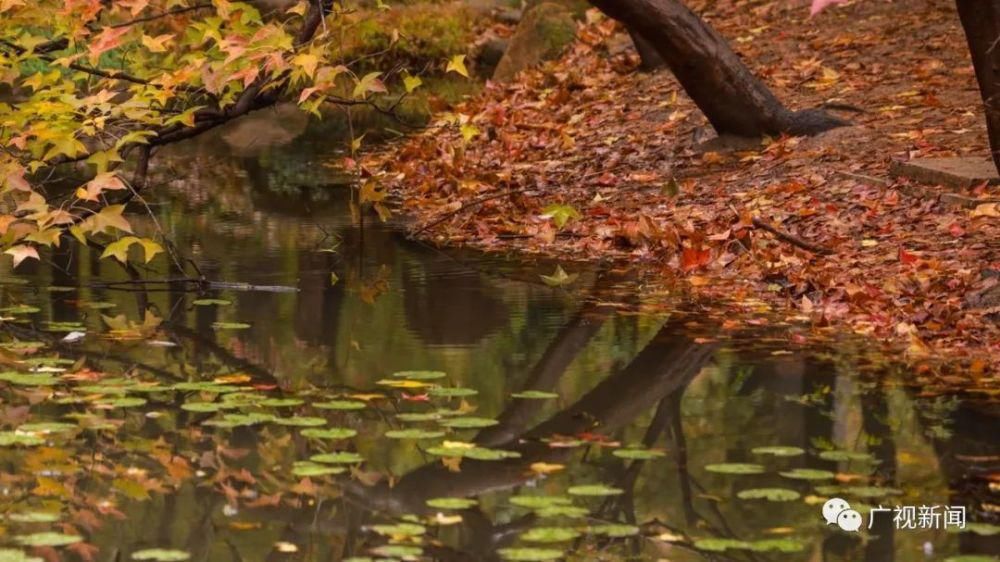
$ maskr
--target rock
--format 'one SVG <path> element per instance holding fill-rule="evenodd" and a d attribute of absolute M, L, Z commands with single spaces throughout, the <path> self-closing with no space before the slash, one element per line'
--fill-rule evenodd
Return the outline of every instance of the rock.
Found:
<path fill-rule="evenodd" d="M 1000 178 L 993 163 L 989 158 L 971 157 L 954 157 L 952 158 L 920 158 L 907 161 L 893 161 L 890 167 L 890 174 L 896 177 L 905 177 L 920 183 L 940 185 L 957 189 L 966 189 L 987 182 L 991 184 L 1000 184 Z"/>
<path fill-rule="evenodd" d="M 498 22 L 510 25 L 515 25 L 519 23 L 523 16 L 523 12 L 518 9 L 503 9 L 496 14 L 495 18 Z"/>
<path fill-rule="evenodd" d="M 508 48 L 509 40 L 498 36 L 492 33 L 488 33 L 476 42 L 472 57 L 475 62 L 475 68 L 477 72 L 483 75 L 492 75 Z"/>
<path fill-rule="evenodd" d="M 525 12 L 526 12 L 543 3 L 552 3 L 560 5 L 567 9 L 575 19 L 581 20 L 585 17 L 586 11 L 592 7 L 590 3 L 586 0 L 527 0 L 525 3 Z"/>
<path fill-rule="evenodd" d="M 499 82 L 509 82 L 521 71 L 547 60 L 551 60 L 559 56 L 566 46 L 575 38 L 576 24 L 568 10 L 560 4 L 549 2 L 544 2 L 527 11 L 517 28 L 504 55 L 499 62 L 492 79 Z"/>

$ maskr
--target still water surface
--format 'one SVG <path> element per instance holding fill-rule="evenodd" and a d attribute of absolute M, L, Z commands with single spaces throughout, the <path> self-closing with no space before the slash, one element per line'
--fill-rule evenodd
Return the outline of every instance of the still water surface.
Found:
<path fill-rule="evenodd" d="M 207 279 L 235 285 L 131 284 L 122 268 L 92 251 L 58 252 L 45 262 L 2 277 L 4 379 L 0 383 L 0 546 L 53 560 L 184 559 L 211 561 L 386 559 L 755 560 L 865 561 L 990 560 L 1000 550 L 998 405 L 974 394 L 939 395 L 907 387 L 907 372 L 856 341 L 813 349 L 791 344 L 787 333 L 774 328 L 720 336 L 724 311 L 681 301 L 653 314 L 626 272 L 563 263 L 580 278 L 568 287 L 551 288 L 539 280 L 557 264 L 430 249 L 367 216 L 362 230 L 350 209 L 350 193 L 335 169 L 324 167 L 331 124 L 282 147 L 215 136 L 160 157 L 155 176 L 161 187 L 149 202 L 155 220 L 136 220 L 147 233 L 158 225 Z M 879 514 L 869 530 L 870 507 L 877 506 L 963 506 L 969 523 L 964 531 L 929 528 L 897 529 L 890 515 Z M 823 521 L 821 504 L 831 496 L 843 497 L 865 518 L 861 533 L 847 533 Z M 140 274 L 149 279 L 175 277 L 162 256 Z M 68 332 L 85 332 L 79 342 L 63 342 Z M 0 560 L 22 560 L 12 551 L 0 551 Z"/>

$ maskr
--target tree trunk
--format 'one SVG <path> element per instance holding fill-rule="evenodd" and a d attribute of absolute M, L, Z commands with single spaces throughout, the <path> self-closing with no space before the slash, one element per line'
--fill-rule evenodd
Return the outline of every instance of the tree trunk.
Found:
<path fill-rule="evenodd" d="M 985 111 L 988 136 L 992 157 L 995 165 L 1000 171 L 1000 47 L 996 44 L 1000 38 L 1000 0 L 956 0 L 958 11 L 962 26 L 965 32 Z"/>
<path fill-rule="evenodd" d="M 666 63 L 657 51 L 654 45 L 629 28 L 628 33 L 633 42 L 640 57 L 641 62 L 640 69 L 646 72 L 651 72 L 667 67 Z"/>
<path fill-rule="evenodd" d="M 655 48 L 688 94 L 703 112 L 717 132 L 749 137 L 780 134 L 813 135 L 848 123 L 817 109 L 790 111 L 774 95 L 743 63 L 722 37 L 698 16 L 677 0 L 591 0 L 592 4 L 611 17 L 621 22 L 632 32 L 639 35 Z"/>

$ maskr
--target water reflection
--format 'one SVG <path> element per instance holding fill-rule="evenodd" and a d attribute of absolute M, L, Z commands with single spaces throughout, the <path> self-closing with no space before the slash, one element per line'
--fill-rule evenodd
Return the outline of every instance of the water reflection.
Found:
<path fill-rule="evenodd" d="M 440 560 L 496 560 L 506 548 L 552 548 L 522 538 L 537 528 L 596 529 L 612 524 L 637 527 L 640 532 L 592 533 L 554 545 L 574 559 L 921 561 L 999 552 L 997 527 L 982 526 L 977 533 L 898 529 L 886 518 L 860 536 L 825 527 L 818 507 L 827 495 L 842 494 L 858 505 L 965 505 L 973 522 L 997 524 L 997 404 L 921 394 L 905 386 L 906 373 L 884 361 L 880 367 L 852 341 L 831 349 L 792 349 L 776 330 L 720 336 L 720 313 L 701 303 L 679 302 L 670 314 L 640 315 L 633 278 L 617 270 L 579 267 L 580 281 L 568 291 L 551 289 L 537 280 L 555 265 L 441 251 L 410 241 L 378 222 L 358 230 L 342 174 L 316 164 L 335 155 L 323 153 L 322 130 L 303 129 L 292 146 L 244 146 L 233 155 L 221 156 L 210 138 L 167 157 L 153 175 L 165 188 L 151 204 L 155 217 L 181 254 L 195 259 L 205 279 L 229 283 L 192 291 L 192 283 L 108 285 L 133 280 L 122 268 L 86 249 L 62 250 L 32 269 L 5 275 L 1 306 L 30 305 L 39 309 L 1 324 L 7 341 L 41 342 L 61 358 L 85 358 L 87 367 L 162 382 L 223 380 L 288 397 L 303 396 L 307 404 L 268 406 L 284 419 L 325 416 L 330 425 L 358 432 L 332 450 L 362 454 L 366 462 L 336 477 L 293 477 L 290 466 L 328 448 L 304 437 L 296 428 L 265 424 L 212 429 L 202 424 L 217 415 L 180 405 L 211 400 L 203 392 L 150 394 L 150 404 L 133 409 L 95 408 L 76 398 L 58 405 L 12 383 L 1 388 L 3 431 L 30 421 L 63 421 L 72 413 L 121 426 L 114 432 L 83 432 L 51 448 L 0 447 L 4 513 L 61 509 L 68 526 L 98 548 L 95 560 L 125 560 L 142 548 L 166 547 L 189 551 L 192 560 L 338 560 L 353 556 L 406 557 L 408 551 L 376 550 L 391 542 L 410 548 L 418 541 L 373 533 L 370 525 L 415 518 L 432 529 L 420 544 L 425 557 Z M 448 461 L 429 452 L 436 442 L 387 440 L 386 429 L 437 428 L 432 422 L 403 421 L 446 409 L 498 421 L 495 425 L 447 434 L 484 450 L 517 453 L 516 459 Z M 420 386 L 389 391 L 377 381 L 412 368 L 447 372 L 446 386 L 472 389 L 474 396 L 436 399 Z M 512 497 L 563 496 L 581 484 L 620 489 L 617 495 L 574 496 L 559 517 L 519 505 Z M 154 338 L 107 338 L 108 319 L 120 315 L 138 332 L 148 310 L 160 321 Z M 319 410 L 313 403 L 374 393 L 387 393 L 358 412 Z M 794 491 L 800 499 L 781 502 L 739 499 L 740 491 L 768 488 Z M 438 497 L 476 497 L 478 505 L 451 512 L 426 503 Z M 719 463 L 761 464 L 762 473 L 722 474 L 704 468 Z M 76 321 L 89 332 L 80 343 L 63 342 L 64 332 L 44 329 Z M 178 273 L 165 259 L 140 273 L 147 278 L 176 278 Z M 805 454 L 770 457 L 752 451 L 765 446 L 799 447 Z M 815 480 L 791 479 L 778 475 L 797 468 L 832 475 Z M 511 394 L 527 390 L 556 393 L 553 400 L 513 399 Z M 0 543 L 13 545 L 24 524 L 10 523 Z M 666 452 L 649 458 L 614 455 L 620 449 Z M 855 458 L 820 457 L 823 452 L 850 451 Z M 754 551 L 718 541 L 744 541 L 762 548 Z M 52 554 L 86 558 L 87 548 Z M 194 304 L 206 297 L 231 304 Z"/>

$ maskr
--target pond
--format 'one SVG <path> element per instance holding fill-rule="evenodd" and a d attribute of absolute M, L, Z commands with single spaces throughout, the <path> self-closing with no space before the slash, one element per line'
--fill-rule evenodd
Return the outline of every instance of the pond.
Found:
<path fill-rule="evenodd" d="M 229 130 L 159 157 L 150 217 L 135 220 L 146 233 L 159 228 L 211 283 L 141 283 L 96 250 L 65 249 L 15 273 L 2 272 L 0 408 L 0 561 L 65 560 L 328 561 L 350 559 L 517 560 L 708 560 L 979 561 L 1000 553 L 1000 446 L 996 394 L 940 394 L 908 385 L 908 372 L 861 339 L 847 338 L 822 346 L 804 346 L 794 326 L 724 329 L 726 309 L 643 291 L 627 270 L 558 263 L 576 278 L 569 285 L 543 281 L 558 265 L 541 259 L 444 251 L 409 240 L 398 230 L 352 211 L 350 189 L 327 147 L 343 132 L 335 122 L 310 129 L 282 120 L 288 134 L 250 141 Z M 823 519 L 828 498 L 841 498 L 861 515 L 857 533 Z M 163 256 L 137 271 L 145 279 L 175 278 Z"/>

